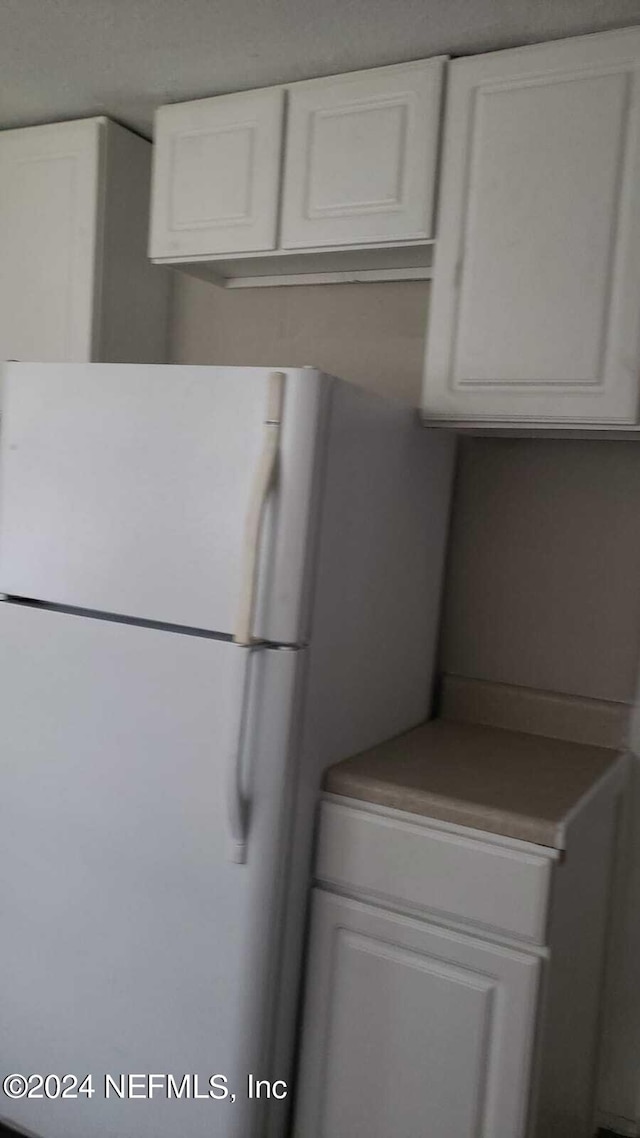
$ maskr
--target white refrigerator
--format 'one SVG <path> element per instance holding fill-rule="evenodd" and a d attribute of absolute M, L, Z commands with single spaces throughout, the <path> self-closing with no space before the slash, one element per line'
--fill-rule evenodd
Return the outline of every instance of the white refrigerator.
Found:
<path fill-rule="evenodd" d="M 315 370 L 168 366 L 8 364 L 3 375 L 0 486 L 0 1065 L 0 1120 L 48 1138 L 284 1138 L 290 1104 L 296 1008 L 316 803 L 323 769 L 330 763 L 411 727 L 429 714 L 453 460 L 452 438 L 423 428 L 413 412 Z"/>

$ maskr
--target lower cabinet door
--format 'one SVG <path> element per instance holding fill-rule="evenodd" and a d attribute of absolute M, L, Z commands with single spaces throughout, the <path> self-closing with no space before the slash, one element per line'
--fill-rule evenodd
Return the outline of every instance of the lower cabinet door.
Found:
<path fill-rule="evenodd" d="M 294 1138 L 522 1138 L 526 1129 L 540 958 L 316 889 L 314 903 Z"/>

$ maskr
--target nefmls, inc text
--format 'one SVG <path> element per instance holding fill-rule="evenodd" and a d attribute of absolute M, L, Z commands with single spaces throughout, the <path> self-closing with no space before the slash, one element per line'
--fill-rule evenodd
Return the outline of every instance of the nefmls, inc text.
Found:
<path fill-rule="evenodd" d="M 227 1077 L 219 1073 L 205 1077 L 189 1073 L 179 1076 L 157 1073 L 159 1074 L 133 1074 L 105 1075 L 104 1092 L 106 1098 L 113 1097 L 131 1099 L 136 1098 L 151 1099 L 155 1097 L 182 1099 L 207 1099 L 235 1101 L 236 1093 L 230 1090 Z M 245 1092 L 247 1099 L 272 1099 L 280 1100 L 287 1097 L 287 1083 L 283 1080 L 274 1080 L 260 1079 L 250 1072 L 247 1077 Z"/>

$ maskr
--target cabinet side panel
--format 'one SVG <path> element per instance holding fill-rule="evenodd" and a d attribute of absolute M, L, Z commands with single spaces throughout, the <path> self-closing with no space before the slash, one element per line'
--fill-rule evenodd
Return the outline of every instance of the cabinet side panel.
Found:
<path fill-rule="evenodd" d="M 604 964 L 610 890 L 620 798 L 620 782 L 614 778 L 607 781 L 601 793 L 592 798 L 570 824 L 567 835 L 566 858 L 556 872 L 550 916 L 549 942 L 551 953 L 541 1027 L 537 1122 L 532 1131 L 536 1138 L 590 1138 L 594 1131 L 595 1097 Z"/>
<path fill-rule="evenodd" d="M 95 350 L 95 358 L 100 362 L 133 363 L 166 363 L 168 348 L 170 272 L 149 262 L 146 250 L 150 196 L 151 143 L 109 121 L 107 128 L 104 170 L 105 188 L 103 201 L 102 262 L 98 276 L 102 307 L 100 338 Z"/>
<path fill-rule="evenodd" d="M 611 931 L 607 965 L 607 979 L 598 1107 L 602 1119 L 607 1118 L 612 1129 L 635 1135 L 640 1134 L 640 985 L 638 981 L 640 954 L 640 784 L 640 759 L 637 752 L 639 739 L 632 734 L 630 743 L 634 750 L 629 756 L 629 783 L 622 811 L 622 819 L 614 882 Z"/>
<path fill-rule="evenodd" d="M 447 433 L 424 431 L 413 411 L 335 380 L 328 429 L 325 477 L 311 627 L 311 643 L 292 840 L 294 853 L 281 960 L 280 1032 L 274 1049 L 275 1077 L 286 1079 L 291 1060 L 289 1028 L 297 995 L 294 979 L 299 969 L 304 908 L 310 873 L 310 839 L 322 772 L 329 764 L 412 727 L 428 716 L 437 636 L 455 442 Z"/>

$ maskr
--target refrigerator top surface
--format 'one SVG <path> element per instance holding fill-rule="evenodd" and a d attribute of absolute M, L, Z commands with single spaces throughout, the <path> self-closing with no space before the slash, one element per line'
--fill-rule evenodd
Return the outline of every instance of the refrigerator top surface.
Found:
<path fill-rule="evenodd" d="M 233 634 L 239 604 L 245 556 L 247 518 L 264 443 L 270 369 L 141 365 L 67 365 L 9 364 L 4 373 L 0 486 L 0 590 L 6 594 L 134 618 Z M 261 542 L 254 636 L 277 643 L 298 643 L 306 639 L 308 554 L 315 517 L 316 470 L 322 445 L 322 423 L 331 380 L 312 369 L 285 369 L 284 406 L 275 484 L 269 494 Z"/>

